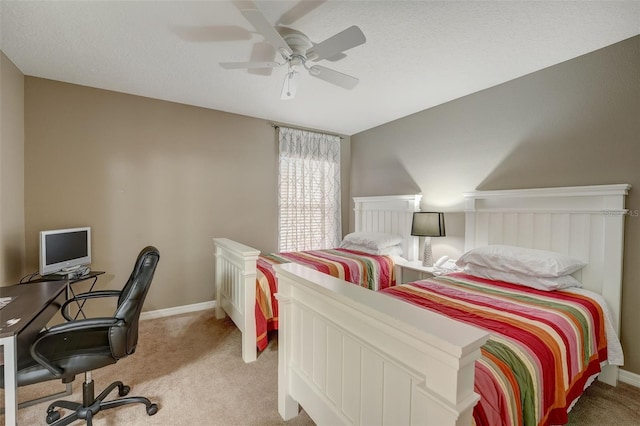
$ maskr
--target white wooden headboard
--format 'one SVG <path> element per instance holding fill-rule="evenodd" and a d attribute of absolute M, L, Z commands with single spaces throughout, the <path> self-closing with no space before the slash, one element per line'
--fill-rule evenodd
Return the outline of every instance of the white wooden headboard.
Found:
<path fill-rule="evenodd" d="M 403 245 L 404 257 L 409 260 L 414 260 L 418 258 L 419 244 L 418 238 L 411 235 L 413 213 L 420 210 L 421 193 L 411 195 L 359 197 L 354 197 L 355 209 L 355 232 L 382 232 L 400 235 L 404 238 Z"/>
<path fill-rule="evenodd" d="M 626 184 L 548 188 L 517 190 L 478 191 L 464 194 L 465 202 L 465 250 L 489 244 L 503 244 L 548 250 L 570 255 L 587 262 L 587 266 L 574 275 L 582 282 L 583 287 L 603 295 L 611 311 L 615 329 L 619 332 L 623 254 L 625 199 L 631 186 Z"/>

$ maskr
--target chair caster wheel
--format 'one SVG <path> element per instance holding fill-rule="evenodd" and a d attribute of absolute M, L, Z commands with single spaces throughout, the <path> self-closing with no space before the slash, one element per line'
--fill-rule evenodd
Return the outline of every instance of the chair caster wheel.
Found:
<path fill-rule="evenodd" d="M 59 411 L 55 411 L 47 413 L 46 420 L 47 424 L 51 424 L 60 419 L 60 415 L 61 416 Z"/>
<path fill-rule="evenodd" d="M 126 396 L 130 391 L 130 386 L 125 385 L 120 388 L 119 389 L 119 396 Z"/>
<path fill-rule="evenodd" d="M 158 408 L 157 404 L 154 403 L 147 407 L 147 411 L 146 409 L 148 415 L 151 416 L 157 413 L 158 412 Z"/>

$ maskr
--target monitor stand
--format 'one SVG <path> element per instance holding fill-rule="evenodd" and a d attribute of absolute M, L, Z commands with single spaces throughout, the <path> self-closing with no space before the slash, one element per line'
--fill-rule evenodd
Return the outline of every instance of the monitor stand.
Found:
<path fill-rule="evenodd" d="M 59 280 L 68 279 L 72 280 L 77 279 L 86 275 L 90 273 L 91 270 L 88 266 L 82 265 L 69 268 L 65 268 L 59 271 L 48 274 L 45 278 L 53 280 Z"/>
<path fill-rule="evenodd" d="M 60 271 L 53 273 L 42 276 L 42 279 L 49 281 L 66 280 L 67 278 L 67 273 L 64 273 Z"/>

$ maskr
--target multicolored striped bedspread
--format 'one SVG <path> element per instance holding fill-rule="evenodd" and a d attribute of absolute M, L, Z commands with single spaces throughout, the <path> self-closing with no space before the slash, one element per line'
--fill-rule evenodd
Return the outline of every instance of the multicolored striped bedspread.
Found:
<path fill-rule="evenodd" d="M 275 296 L 278 287 L 272 265 L 277 264 L 294 262 L 367 288 L 376 291 L 395 285 L 395 271 L 393 258 L 389 256 L 376 255 L 345 249 L 333 249 L 310 251 L 278 253 L 260 255 L 257 262 L 256 305 L 255 311 L 257 338 L 257 347 L 262 351 L 268 344 L 267 332 L 278 328 L 278 308 Z"/>
<path fill-rule="evenodd" d="M 475 364 L 475 391 L 482 397 L 474 409 L 474 421 L 476 425 L 547 425 L 568 423 L 567 413 L 572 403 L 582 392 L 588 379 L 600 370 L 600 363 L 608 358 L 603 310 L 600 304 L 586 296 L 563 291 L 544 292 L 517 285 L 483 279 L 460 273 L 448 275 L 385 289 L 384 293 L 489 331 L 491 336 L 481 350 L 481 357 Z"/>

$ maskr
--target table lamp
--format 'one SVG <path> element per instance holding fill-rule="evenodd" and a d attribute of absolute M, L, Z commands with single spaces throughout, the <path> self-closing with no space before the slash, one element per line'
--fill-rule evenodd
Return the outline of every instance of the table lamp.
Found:
<path fill-rule="evenodd" d="M 424 245 L 423 266 L 433 266 L 433 261 L 431 243 L 431 237 L 440 237 L 445 235 L 444 213 L 440 212 L 414 212 L 413 217 L 411 233 L 412 236 L 420 236 L 425 237 Z"/>

